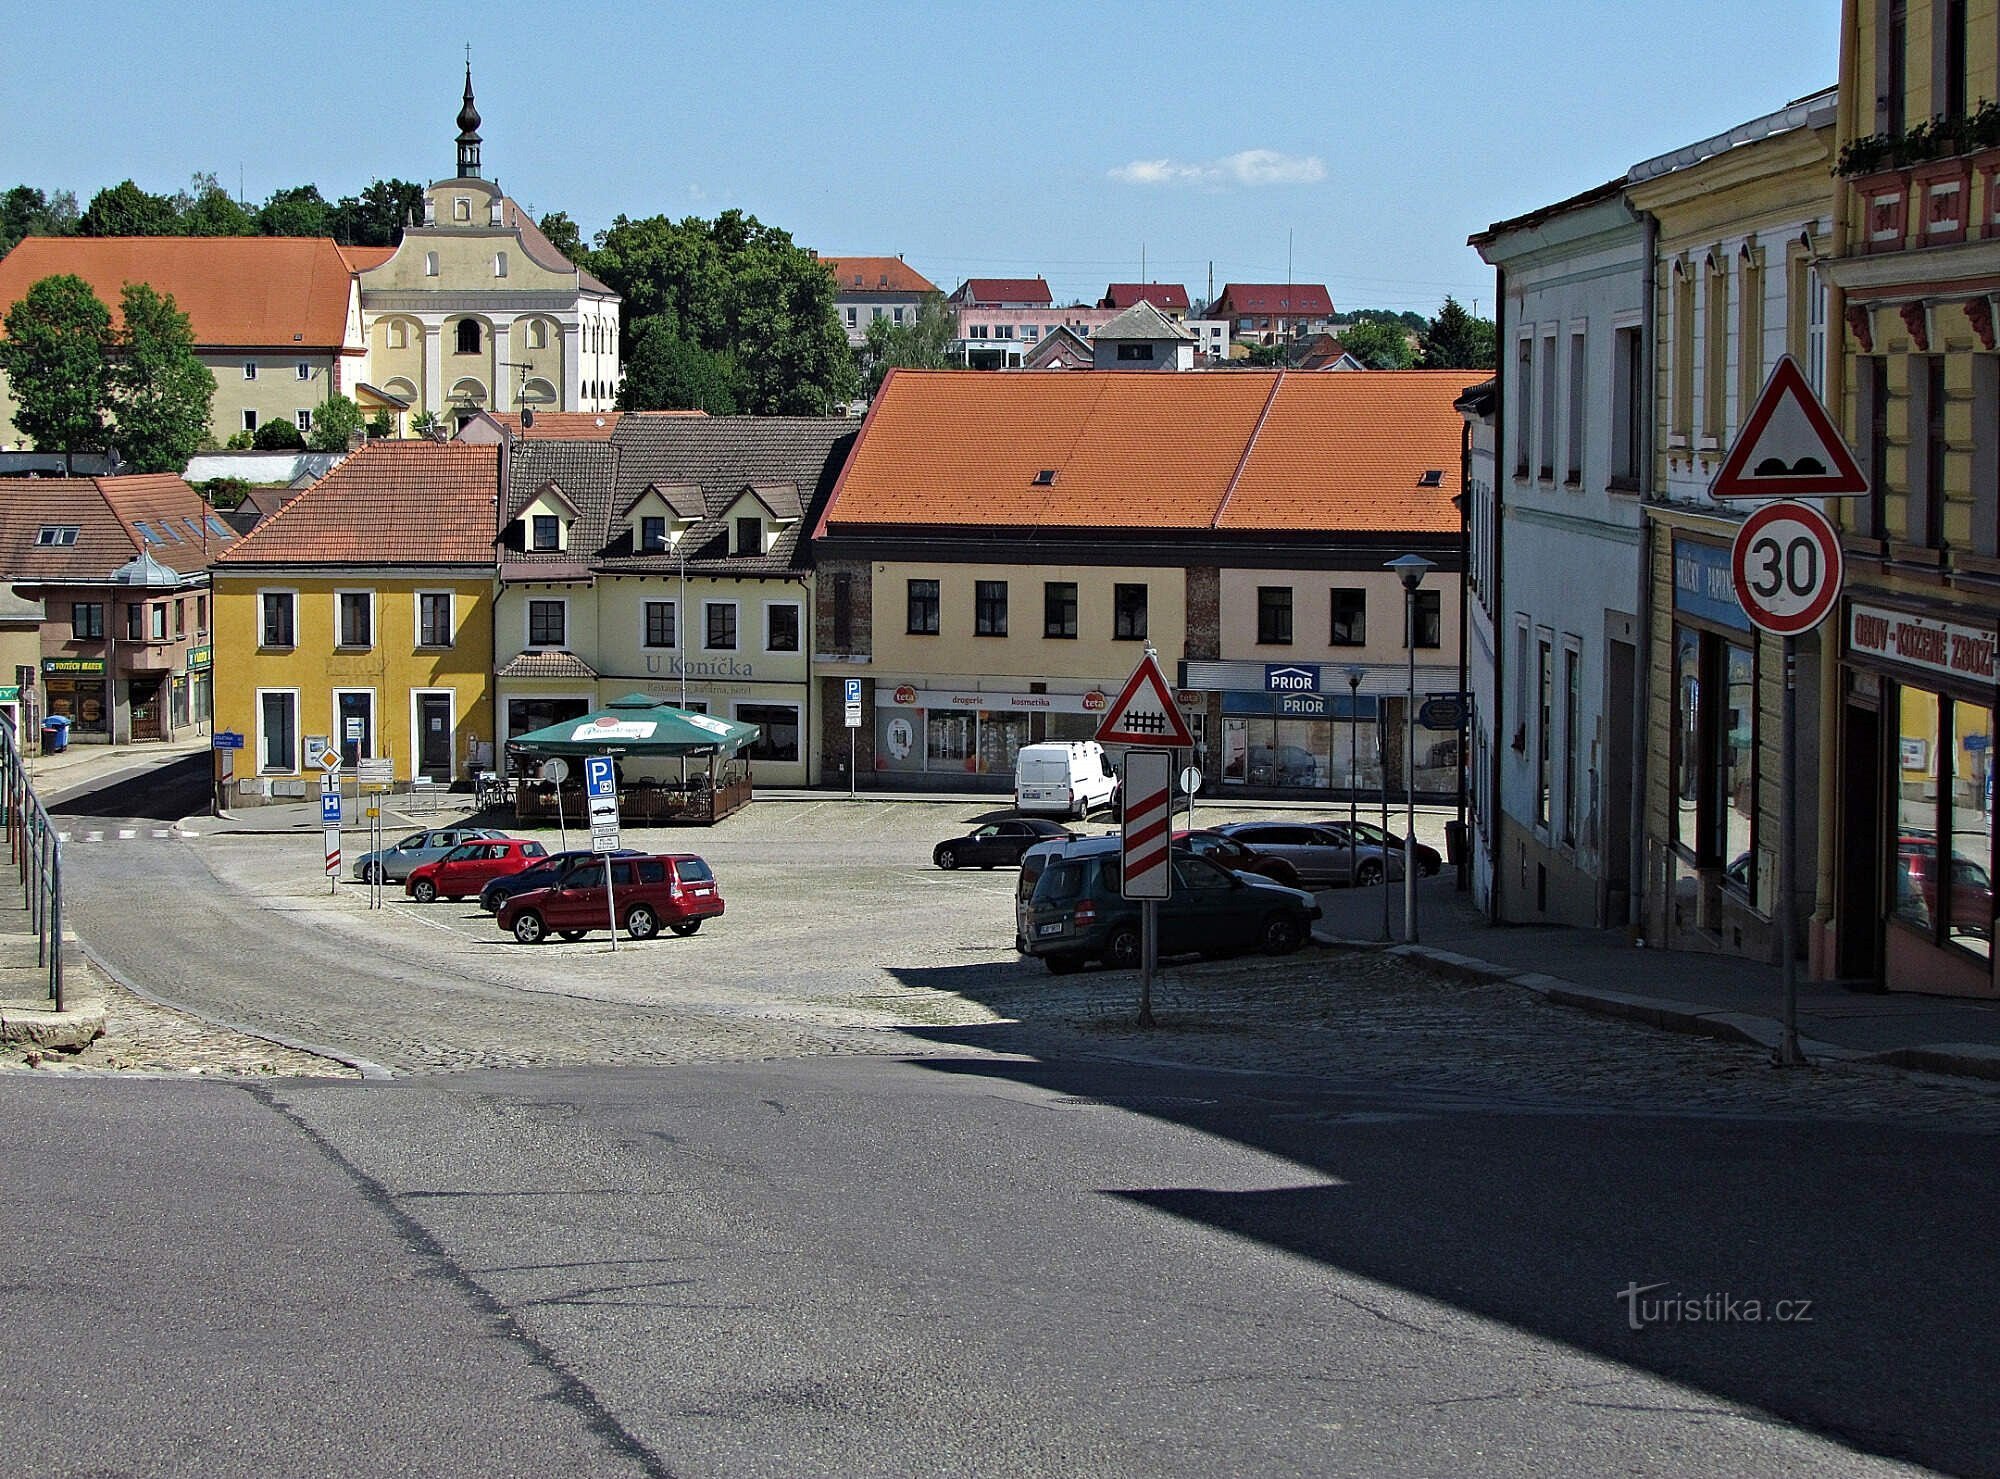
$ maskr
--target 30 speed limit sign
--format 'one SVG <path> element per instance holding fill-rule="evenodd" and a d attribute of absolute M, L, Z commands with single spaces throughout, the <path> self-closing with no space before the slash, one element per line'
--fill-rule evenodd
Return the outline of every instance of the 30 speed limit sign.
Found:
<path fill-rule="evenodd" d="M 1760 629 L 1781 636 L 1795 636 L 1815 628 L 1831 611 L 1839 598 L 1844 568 L 1838 533 L 1817 507 L 1783 500 L 1761 506 L 1745 518 L 1732 546 L 1732 571 L 1736 594 L 1750 621 Z"/>

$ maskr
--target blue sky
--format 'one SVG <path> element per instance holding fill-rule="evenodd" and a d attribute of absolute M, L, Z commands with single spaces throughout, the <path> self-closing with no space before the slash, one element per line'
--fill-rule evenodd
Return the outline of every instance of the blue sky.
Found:
<path fill-rule="evenodd" d="M 1839 0 L 1646 4 L 1505 0 L 1501 3 L 1067 4 L 558 3 L 262 5 L 130 3 L 17 7 L 0 50 L 0 189 L 17 181 L 88 194 L 126 177 L 168 193 L 204 169 L 257 202 L 278 187 L 313 181 L 331 198 L 388 175 L 425 180 L 449 174 L 465 44 L 471 42 L 488 174 L 537 212 L 563 208 L 590 233 L 622 214 L 707 215 L 740 206 L 829 255 L 899 253 L 947 290 L 968 275 L 1046 275 L 1060 298 L 1094 298 L 1108 281 L 1150 276 L 1203 292 L 1208 281 L 1286 279 L 1326 282 L 1337 304 L 1433 309 L 1447 291 L 1491 311 L 1492 276 L 1463 243 L 1471 231 L 1609 179 L 1637 161 L 1724 130 L 1835 81 Z"/>

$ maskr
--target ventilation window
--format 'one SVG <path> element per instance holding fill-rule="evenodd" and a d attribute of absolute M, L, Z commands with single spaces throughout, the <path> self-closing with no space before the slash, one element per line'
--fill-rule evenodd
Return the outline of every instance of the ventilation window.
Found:
<path fill-rule="evenodd" d="M 1418 486 L 1424 488 L 1437 488 L 1442 486 L 1443 470 L 1433 469 L 1422 473 L 1418 481 Z"/>
<path fill-rule="evenodd" d="M 1056 480 L 1057 472 L 1053 469 L 1041 469 L 1036 474 L 1033 481 L 1034 486 L 1046 487 L 1053 486 Z"/>

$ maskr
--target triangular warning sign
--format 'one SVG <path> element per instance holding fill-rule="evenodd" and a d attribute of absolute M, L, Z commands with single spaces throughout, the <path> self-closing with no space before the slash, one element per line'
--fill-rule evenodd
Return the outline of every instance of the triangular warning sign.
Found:
<path fill-rule="evenodd" d="M 1782 499 L 1803 496 L 1863 496 L 1869 492 L 1866 478 L 1796 361 L 1788 354 L 1779 360 L 1709 488 L 1713 499 Z"/>
<path fill-rule="evenodd" d="M 1155 653 L 1147 651 L 1100 722 L 1096 737 L 1099 743 L 1193 748 L 1193 737 L 1173 697 Z"/>

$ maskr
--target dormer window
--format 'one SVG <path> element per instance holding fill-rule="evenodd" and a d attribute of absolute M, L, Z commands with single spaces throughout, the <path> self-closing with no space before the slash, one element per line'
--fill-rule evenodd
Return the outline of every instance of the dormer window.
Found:
<path fill-rule="evenodd" d="M 553 514 L 536 514 L 531 519 L 531 548 L 538 552 L 552 552 L 560 549 L 560 519 Z"/>
<path fill-rule="evenodd" d="M 1443 471 L 1439 469 L 1431 469 L 1422 473 L 1418 481 L 1418 486 L 1422 488 L 1438 488 L 1442 486 Z"/>
<path fill-rule="evenodd" d="M 640 520 L 638 547 L 640 553 L 663 553 L 667 547 L 665 518 L 660 516 L 642 516 Z"/>
<path fill-rule="evenodd" d="M 762 520 L 755 517 L 741 517 L 736 520 L 736 556 L 759 556 L 763 554 Z"/>

